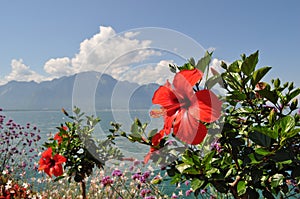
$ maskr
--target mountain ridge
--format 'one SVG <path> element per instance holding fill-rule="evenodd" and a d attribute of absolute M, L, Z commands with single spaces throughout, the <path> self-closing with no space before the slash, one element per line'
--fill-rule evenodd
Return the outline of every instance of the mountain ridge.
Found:
<path fill-rule="evenodd" d="M 69 76 L 65 76 L 51 80 L 43 81 L 38 83 L 33 81 L 28 82 L 22 81 L 12 81 L 0 86 L 0 107 L 6 110 L 59 110 L 63 107 L 67 109 L 72 109 L 72 99 L 74 84 L 77 77 L 85 76 L 86 81 L 81 83 L 88 85 L 88 81 L 93 78 L 97 78 L 98 82 L 95 93 L 95 108 L 98 110 L 102 110 L 116 108 L 143 109 L 147 109 L 152 106 L 151 100 L 154 92 L 158 87 L 160 85 L 153 83 L 142 85 L 127 81 L 119 81 L 107 74 L 103 74 L 93 71 L 88 71 Z M 129 97 L 127 92 L 131 92 Z"/>

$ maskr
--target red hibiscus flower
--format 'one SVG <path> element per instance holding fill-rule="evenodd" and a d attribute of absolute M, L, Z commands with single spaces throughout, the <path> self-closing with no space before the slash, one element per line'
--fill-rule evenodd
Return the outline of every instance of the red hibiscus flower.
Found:
<path fill-rule="evenodd" d="M 151 142 L 150 152 L 144 157 L 144 163 L 147 164 L 147 163 L 150 159 L 153 152 L 157 151 L 159 148 L 160 141 L 163 139 L 164 135 L 164 131 L 162 129 L 161 131 L 157 133 L 152 137 Z"/>
<path fill-rule="evenodd" d="M 42 153 L 42 156 L 39 162 L 40 165 L 39 170 L 44 170 L 46 174 L 48 174 L 51 178 L 52 176 L 52 174 L 57 177 L 58 176 L 62 175 L 63 173 L 62 163 L 66 162 L 66 158 L 65 157 L 58 154 L 52 155 L 52 148 L 48 148 L 45 152 Z"/>
<path fill-rule="evenodd" d="M 209 90 L 194 90 L 193 88 L 197 82 L 198 82 L 202 79 L 203 74 L 199 69 L 183 70 L 176 74 L 173 81 L 173 86 L 167 81 L 165 85 L 159 87 L 154 94 L 152 101 L 155 104 L 161 104 L 165 122 L 163 131 L 168 135 L 173 127 L 173 134 L 180 140 L 189 144 L 195 145 L 201 143 L 207 134 L 207 128 L 202 122 L 210 123 L 217 120 L 220 116 L 222 103 L 214 93 Z"/>
<path fill-rule="evenodd" d="M 59 145 L 60 143 L 61 145 L 62 140 L 63 142 L 63 137 L 67 136 L 63 134 L 64 135 L 60 136 L 61 132 L 62 131 L 58 132 L 57 132 L 53 139 L 57 141 Z M 68 128 L 65 126 L 63 126 L 62 129 L 63 131 L 67 131 Z"/>

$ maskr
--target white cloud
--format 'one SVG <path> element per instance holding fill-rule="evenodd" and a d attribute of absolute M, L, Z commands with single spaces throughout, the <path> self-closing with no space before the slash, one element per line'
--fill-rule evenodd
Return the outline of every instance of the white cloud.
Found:
<path fill-rule="evenodd" d="M 118 73 L 112 74 L 114 78 L 122 80 L 125 80 L 133 82 L 137 82 L 141 84 L 156 83 L 161 84 L 165 84 L 165 83 L 167 79 L 172 82 L 174 75 L 174 74 L 170 72 L 169 68 L 169 64 L 173 63 L 173 61 L 171 60 L 162 60 L 158 63 L 152 64 L 146 64 L 131 68 L 128 68 L 128 70 L 121 73 Z"/>
<path fill-rule="evenodd" d="M 24 64 L 22 59 L 18 60 L 14 59 L 11 62 L 11 70 L 10 74 L 6 75 L 2 81 L 0 81 L 0 84 L 3 84 L 13 80 L 22 81 L 34 81 L 39 82 L 45 80 L 47 80 L 47 78 L 41 75 L 30 69 L 30 67 Z"/>
<path fill-rule="evenodd" d="M 96 71 L 109 73 L 113 68 L 117 67 L 124 66 L 136 63 L 143 61 L 152 55 L 157 55 L 157 51 L 146 49 L 150 47 L 151 41 L 147 40 L 143 40 L 141 41 L 133 38 L 139 33 L 132 32 L 128 32 L 122 35 L 116 34 L 114 30 L 110 27 L 106 27 L 100 26 L 100 32 L 89 39 L 84 40 L 80 45 L 80 51 L 75 56 L 72 60 L 72 65 L 75 71 L 75 72 L 79 72 L 92 70 Z"/>
<path fill-rule="evenodd" d="M 11 73 L 0 80 L 0 85 L 12 80 L 33 81 L 39 82 L 43 80 L 49 80 L 63 76 L 68 76 L 77 73 L 87 71 L 96 71 L 106 73 L 119 80 L 127 80 L 132 82 L 136 82 L 141 84 L 152 83 L 164 84 L 168 78 L 171 82 L 174 75 L 169 70 L 169 64 L 175 62 L 171 60 L 163 60 L 155 58 L 156 62 L 152 64 L 150 58 L 156 56 L 161 56 L 162 52 L 150 48 L 152 44 L 150 40 L 146 40 L 138 39 L 139 31 L 119 33 L 118 35 L 113 28 L 100 26 L 99 32 L 91 37 L 84 40 L 80 43 L 78 53 L 70 57 L 55 57 L 45 62 L 44 69 L 48 76 L 44 76 L 37 73 L 24 64 L 22 60 L 13 60 L 11 65 L 12 69 Z M 212 64 L 217 65 L 217 61 L 213 59 Z M 169 57 L 167 59 L 174 59 Z"/>
<path fill-rule="evenodd" d="M 64 57 L 64 58 L 51 59 L 45 63 L 44 68 L 45 72 L 46 72 L 51 75 L 51 76 L 56 77 L 66 76 L 74 74 L 74 69 L 71 65 L 71 61 L 68 57 Z"/>

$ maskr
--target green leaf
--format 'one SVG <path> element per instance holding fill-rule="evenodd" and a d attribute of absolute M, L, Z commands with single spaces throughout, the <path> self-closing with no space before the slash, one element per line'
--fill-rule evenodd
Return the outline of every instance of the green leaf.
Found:
<path fill-rule="evenodd" d="M 252 153 L 247 156 L 250 158 L 251 162 L 251 164 L 257 164 L 261 163 L 261 161 L 257 161 L 254 154 Z"/>
<path fill-rule="evenodd" d="M 261 146 L 265 147 L 269 147 L 271 144 L 271 138 L 268 136 L 261 133 L 257 131 L 254 131 L 249 134 L 249 138 L 255 143 Z"/>
<path fill-rule="evenodd" d="M 182 163 L 178 165 L 176 165 L 176 169 L 181 173 L 185 172 L 184 171 L 185 169 L 186 171 L 186 169 L 191 167 L 191 165 L 187 163 Z"/>
<path fill-rule="evenodd" d="M 206 51 L 205 55 L 198 61 L 196 66 L 195 67 L 201 71 L 204 72 L 206 68 L 209 64 L 211 60 L 212 52 L 210 53 Z"/>
<path fill-rule="evenodd" d="M 247 96 L 246 95 L 246 94 L 236 90 L 233 91 L 228 93 L 230 95 L 226 98 L 229 100 L 245 100 Z"/>
<path fill-rule="evenodd" d="M 191 187 L 193 190 L 194 191 L 195 191 L 201 187 L 204 183 L 204 181 L 199 180 L 201 179 L 195 178 L 194 178 L 191 183 Z"/>
<path fill-rule="evenodd" d="M 192 56 L 188 61 L 191 65 L 195 66 L 195 60 Z"/>
<path fill-rule="evenodd" d="M 290 131 L 294 128 L 296 124 L 295 123 L 295 119 L 291 116 L 289 115 L 282 118 L 275 123 L 274 127 L 274 131 L 279 132 L 280 132 L 282 137 L 286 137 L 289 131 Z"/>
<path fill-rule="evenodd" d="M 300 128 L 296 128 L 298 129 L 294 129 L 290 131 L 285 135 L 287 139 L 288 138 L 291 138 L 297 135 L 298 133 L 299 135 L 300 129 Z"/>
<path fill-rule="evenodd" d="M 172 73 L 176 73 L 177 69 L 176 71 L 176 66 L 175 65 L 169 64 L 169 68 Z"/>
<path fill-rule="evenodd" d="M 284 176 L 281 174 L 275 174 L 271 179 L 271 186 L 274 187 L 278 187 L 278 186 L 283 184 Z"/>
<path fill-rule="evenodd" d="M 258 51 L 256 51 L 256 52 L 252 54 L 248 57 L 246 57 L 241 66 L 241 69 L 243 73 L 249 76 L 254 70 L 256 66 L 256 65 L 258 62 Z"/>
<path fill-rule="evenodd" d="M 263 126 L 256 126 L 251 129 L 253 130 L 268 136 L 271 138 L 276 139 L 278 138 L 278 132 L 277 130 L 273 130 L 267 127 Z"/>
<path fill-rule="evenodd" d="M 239 64 L 240 66 L 241 61 L 240 60 L 236 60 L 238 61 L 235 61 L 229 65 L 228 70 L 230 72 L 236 73 L 240 72 L 240 69 L 241 71 Z"/>
<path fill-rule="evenodd" d="M 264 155 L 263 156 L 274 154 L 274 152 L 268 150 L 263 148 L 257 148 L 255 149 L 255 153 L 256 153 L 260 155 Z"/>
<path fill-rule="evenodd" d="M 207 80 L 205 84 L 207 88 L 207 89 L 211 89 L 214 85 L 218 83 L 222 86 L 223 86 L 223 81 L 220 74 L 219 75 L 215 75 L 211 77 Z"/>
<path fill-rule="evenodd" d="M 139 134 L 139 127 L 137 123 L 135 122 L 134 122 L 131 127 L 131 130 L 130 130 L 132 134 Z"/>
<path fill-rule="evenodd" d="M 151 130 L 148 134 L 148 138 L 151 138 L 152 137 L 157 133 L 158 129 L 155 129 Z"/>
<path fill-rule="evenodd" d="M 189 155 L 183 155 L 182 160 L 184 163 L 189 164 L 192 166 L 194 165 L 194 163 L 193 158 L 188 156 Z"/>
<path fill-rule="evenodd" d="M 205 167 L 206 170 L 210 168 L 211 166 L 211 161 L 216 152 L 214 149 L 213 151 L 212 151 L 205 156 L 202 161 L 202 163 Z"/>
<path fill-rule="evenodd" d="M 273 103 L 274 104 L 276 104 L 278 100 L 278 95 L 276 94 L 277 93 L 269 90 L 264 89 L 262 90 L 257 91 L 261 96 L 267 99 Z"/>
<path fill-rule="evenodd" d="M 251 83 L 253 88 L 255 88 L 256 84 L 262 79 L 271 68 L 272 67 L 265 67 L 261 68 L 255 71 L 254 72 L 252 76 Z"/>
<path fill-rule="evenodd" d="M 288 95 L 287 96 L 287 102 L 290 102 L 293 98 L 297 97 L 300 93 L 300 88 L 298 88 L 292 92 Z"/>
<path fill-rule="evenodd" d="M 238 182 L 237 187 L 237 191 L 239 196 L 240 196 L 246 193 L 246 182 L 241 180 L 241 181 Z"/>

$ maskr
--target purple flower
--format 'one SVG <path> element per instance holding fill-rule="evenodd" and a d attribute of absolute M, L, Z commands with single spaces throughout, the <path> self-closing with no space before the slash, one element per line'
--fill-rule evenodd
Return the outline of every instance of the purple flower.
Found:
<path fill-rule="evenodd" d="M 206 189 L 202 189 L 200 192 L 202 194 L 204 194 L 208 191 Z"/>
<path fill-rule="evenodd" d="M 191 190 L 187 190 L 185 194 L 186 196 L 190 196 L 193 191 Z"/>
<path fill-rule="evenodd" d="M 151 191 L 150 189 L 143 189 L 142 191 L 141 189 L 140 196 L 144 197 L 148 194 L 152 192 Z"/>
<path fill-rule="evenodd" d="M 187 187 L 190 183 L 191 182 L 187 180 L 186 182 L 185 180 L 185 184 Z"/>
<path fill-rule="evenodd" d="M 119 177 L 123 175 L 122 171 L 117 169 L 112 172 L 112 176 L 118 176 Z"/>
<path fill-rule="evenodd" d="M 173 193 L 174 194 L 170 197 L 173 199 L 175 199 L 179 197 L 177 195 Z"/>
<path fill-rule="evenodd" d="M 135 173 L 132 177 L 133 180 L 140 179 L 141 175 L 140 173 Z"/>
<path fill-rule="evenodd" d="M 133 164 L 135 166 L 139 165 L 141 162 L 139 160 L 135 160 Z"/>
<path fill-rule="evenodd" d="M 219 154 L 222 150 L 221 145 L 216 139 L 211 145 L 212 150 L 213 149 L 216 149 Z"/>
<path fill-rule="evenodd" d="M 145 177 L 143 178 L 148 179 L 151 173 L 149 172 L 151 171 L 145 171 L 147 172 L 143 173 L 142 177 Z"/>
<path fill-rule="evenodd" d="M 103 177 L 103 179 L 101 181 L 102 185 L 104 186 L 111 185 L 113 182 L 112 178 L 111 180 L 109 176 L 107 176 Z"/>
<path fill-rule="evenodd" d="M 154 196 L 147 196 L 143 199 L 156 199 L 156 197 Z"/>

